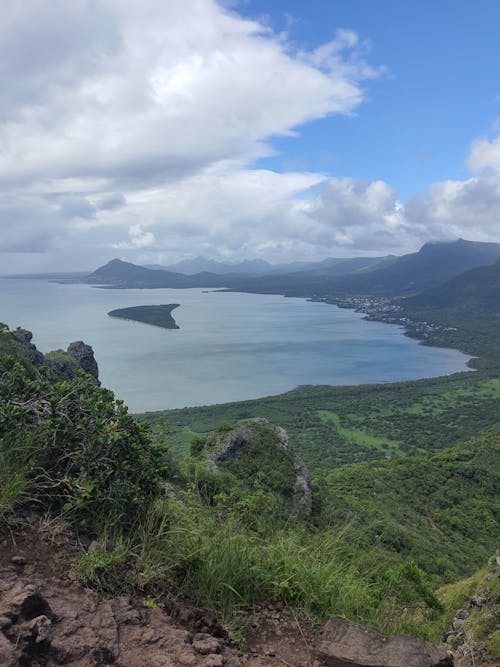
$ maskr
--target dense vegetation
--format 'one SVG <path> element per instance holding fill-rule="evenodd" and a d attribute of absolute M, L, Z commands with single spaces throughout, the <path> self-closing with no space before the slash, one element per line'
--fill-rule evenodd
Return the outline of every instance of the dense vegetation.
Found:
<path fill-rule="evenodd" d="M 0 517 L 7 515 L 18 502 L 25 500 L 48 511 L 60 513 L 77 526 L 99 529 L 105 524 L 125 526 L 148 499 L 158 494 L 167 462 L 162 444 L 152 444 L 146 434 L 146 428 L 135 420 L 109 390 L 97 387 L 93 378 L 81 372 L 73 381 L 53 381 L 46 368 L 34 366 L 15 346 L 7 329 L 0 325 Z"/>
<path fill-rule="evenodd" d="M 291 445 L 310 469 L 338 467 L 368 460 L 385 460 L 401 456 L 418 455 L 436 451 L 461 442 L 498 421 L 498 408 L 500 400 L 500 381 L 483 372 L 468 372 L 445 377 L 401 383 L 344 387 L 305 386 L 277 396 L 241 402 L 157 412 L 144 414 L 139 417 L 151 424 L 153 432 L 159 438 L 168 438 L 169 448 L 179 460 L 189 451 L 189 445 L 193 437 L 202 436 L 215 428 L 220 421 L 236 422 L 241 419 L 263 417 L 284 427 L 288 432 Z"/>
<path fill-rule="evenodd" d="M 148 305 L 129 307 L 113 310 L 107 313 L 109 316 L 123 319 L 136 321 L 168 329 L 180 329 L 171 313 L 176 308 L 181 304 L 164 304 L 162 305 Z"/>

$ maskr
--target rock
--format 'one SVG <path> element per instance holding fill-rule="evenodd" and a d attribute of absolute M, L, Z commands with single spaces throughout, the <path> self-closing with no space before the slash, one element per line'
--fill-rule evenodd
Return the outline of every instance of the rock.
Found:
<path fill-rule="evenodd" d="M 81 341 L 72 342 L 68 347 L 67 352 L 75 361 L 79 368 L 90 375 L 100 384 L 98 378 L 98 366 L 94 356 L 93 350 L 91 346 L 87 345 Z"/>
<path fill-rule="evenodd" d="M 51 621 L 48 617 L 44 615 L 40 615 L 32 620 L 28 625 L 28 630 L 34 640 L 36 644 L 43 642 L 49 642 L 51 634 Z"/>
<path fill-rule="evenodd" d="M 22 353 L 22 354 L 28 358 L 30 362 L 37 366 L 45 365 L 44 355 L 38 351 L 35 345 L 31 343 L 33 335 L 32 332 L 18 327 L 12 334 L 13 341 Z"/>
<path fill-rule="evenodd" d="M 389 637 L 384 636 L 345 619 L 332 619 L 324 626 L 321 642 L 316 657 L 328 667 L 453 667 L 454 663 L 452 656 L 445 648 L 440 648 L 416 638 L 402 635 Z"/>
<path fill-rule="evenodd" d="M 297 475 L 294 486 L 292 500 L 292 504 L 295 512 L 310 517 L 312 510 L 312 494 L 310 484 L 309 474 L 305 466 L 301 465 L 297 467 Z"/>
<path fill-rule="evenodd" d="M 11 562 L 14 566 L 18 567 L 22 567 L 26 565 L 26 559 L 24 556 L 16 555 L 11 558 Z"/>
<path fill-rule="evenodd" d="M 192 647 L 194 651 L 202 655 L 216 654 L 221 652 L 222 648 L 220 641 L 208 634 L 202 633 L 196 633 L 193 638 Z"/>
<path fill-rule="evenodd" d="M 177 657 L 177 661 L 179 665 L 187 667 L 190 667 L 196 663 L 196 659 L 193 653 L 189 652 L 181 652 Z"/>
<path fill-rule="evenodd" d="M 475 595 L 471 598 L 470 603 L 470 607 L 475 608 L 481 609 L 487 602 L 487 599 L 483 597 Z"/>
<path fill-rule="evenodd" d="M 5 630 L 9 628 L 12 624 L 12 623 L 11 619 L 6 616 L 1 615 L 3 616 L 0 616 L 0 630 Z"/>
<path fill-rule="evenodd" d="M 7 667 L 14 667 L 16 664 L 15 646 L 0 632 L 0 665 Z"/>
<path fill-rule="evenodd" d="M 96 552 L 100 550 L 101 548 L 99 542 L 96 540 L 92 540 L 88 546 L 87 551 L 90 552 Z"/>
<path fill-rule="evenodd" d="M 205 660 L 201 663 L 201 667 L 223 667 L 225 661 L 224 660 L 223 656 L 213 654 L 206 657 Z"/>

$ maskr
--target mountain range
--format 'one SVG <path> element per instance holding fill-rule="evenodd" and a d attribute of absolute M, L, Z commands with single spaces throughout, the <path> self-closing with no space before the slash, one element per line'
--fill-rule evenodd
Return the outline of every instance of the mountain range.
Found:
<path fill-rule="evenodd" d="M 338 274 L 368 268 L 384 260 L 393 258 L 393 256 L 381 257 L 328 258 L 317 262 L 299 261 L 287 263 L 273 264 L 261 259 L 245 260 L 238 263 L 217 261 L 199 256 L 192 259 L 186 259 L 170 265 L 164 266 L 158 264 L 146 265 L 145 268 L 157 270 L 166 270 L 187 275 L 194 275 L 204 271 L 220 275 L 231 274 L 259 275 L 284 274 L 300 271 L 335 269 Z"/>
<path fill-rule="evenodd" d="M 118 288 L 168 288 L 217 287 L 240 291 L 260 293 L 278 293 L 290 296 L 319 296 L 341 294 L 358 294 L 396 296 L 411 296 L 437 287 L 469 270 L 490 265 L 500 260 L 500 244 L 458 240 L 451 242 L 427 243 L 417 252 L 397 257 L 330 259 L 315 263 L 304 270 L 285 270 L 283 266 L 296 267 L 296 263 L 276 266 L 268 273 L 253 276 L 244 272 L 226 271 L 228 265 L 222 263 L 222 274 L 204 270 L 190 275 L 161 268 L 148 268 L 114 259 L 85 278 L 84 282 Z M 193 259 L 194 263 L 181 265 L 184 271 L 204 264 Z M 243 265 L 264 266 L 260 259 Z M 234 269 L 242 265 L 229 265 Z"/>

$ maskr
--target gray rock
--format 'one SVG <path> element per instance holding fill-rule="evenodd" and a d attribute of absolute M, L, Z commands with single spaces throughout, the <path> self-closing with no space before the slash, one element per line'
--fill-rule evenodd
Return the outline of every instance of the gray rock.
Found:
<path fill-rule="evenodd" d="M 294 511 L 305 516 L 310 516 L 312 509 L 312 494 L 310 486 L 309 474 L 304 465 L 298 467 L 296 480 L 295 481 L 292 500 Z"/>
<path fill-rule="evenodd" d="M 28 625 L 28 629 L 36 644 L 44 642 L 49 642 L 51 635 L 51 621 L 46 615 L 41 615 L 31 620 Z"/>
<path fill-rule="evenodd" d="M 470 607 L 475 608 L 481 609 L 487 602 L 487 599 L 483 597 L 474 595 L 471 599 L 470 602 Z"/>
<path fill-rule="evenodd" d="M 87 345 L 81 341 L 72 342 L 68 347 L 67 352 L 75 361 L 79 368 L 93 377 L 98 383 L 98 366 L 94 356 L 93 350 L 91 346 Z"/>
<path fill-rule="evenodd" d="M 317 654 L 318 659 L 328 667 L 453 667 L 454 663 L 453 658 L 446 648 L 438 647 L 416 638 L 402 635 L 394 636 L 384 636 L 345 619 L 332 619 L 324 627 L 322 638 Z"/>
<path fill-rule="evenodd" d="M 30 331 L 18 327 L 12 334 L 13 341 L 20 350 L 24 356 L 26 356 L 34 365 L 39 366 L 45 365 L 44 355 L 38 351 L 35 345 L 31 343 L 33 335 Z"/>

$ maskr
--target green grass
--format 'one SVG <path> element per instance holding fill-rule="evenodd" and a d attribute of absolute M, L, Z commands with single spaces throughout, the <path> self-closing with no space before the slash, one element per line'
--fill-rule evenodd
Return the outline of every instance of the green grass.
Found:
<path fill-rule="evenodd" d="M 399 443 L 383 438 L 376 437 L 370 433 L 360 429 L 354 428 L 345 428 L 340 425 L 340 419 L 338 415 L 330 411 L 324 410 L 317 411 L 319 417 L 324 424 L 333 424 L 340 435 L 346 440 L 358 445 L 369 447 L 384 453 L 387 457 L 390 453 L 399 451 Z"/>
<path fill-rule="evenodd" d="M 245 529 L 234 514 L 221 516 L 193 500 L 184 499 L 184 507 L 172 500 L 157 501 L 150 509 L 140 527 L 127 545 L 119 545 L 110 553 L 104 549 L 81 557 L 78 569 L 80 580 L 104 591 L 116 590 L 116 575 L 124 571 L 124 564 L 128 559 L 128 571 L 135 572 L 136 584 L 154 598 L 166 590 L 172 591 L 211 612 L 222 622 L 231 627 L 237 617 L 257 604 L 281 603 L 291 605 L 318 622 L 335 615 L 342 615 L 375 625 L 389 622 L 389 618 L 379 619 L 379 612 L 386 599 L 384 591 L 370 579 L 369 572 L 365 571 L 362 575 L 342 556 L 342 535 L 315 535 L 303 529 L 284 528 L 264 535 Z"/>

